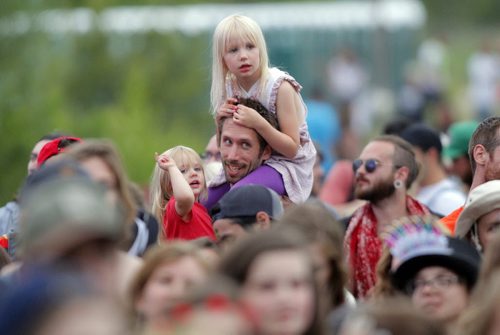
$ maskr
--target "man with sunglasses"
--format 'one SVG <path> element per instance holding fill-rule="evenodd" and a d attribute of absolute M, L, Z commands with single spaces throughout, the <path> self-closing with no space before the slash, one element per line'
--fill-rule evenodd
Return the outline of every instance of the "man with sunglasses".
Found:
<path fill-rule="evenodd" d="M 429 210 L 422 204 L 408 195 L 407 191 L 417 177 L 419 170 L 411 145 L 399 137 L 391 135 L 383 135 L 372 140 L 365 146 L 360 155 L 353 163 L 353 169 L 355 173 L 355 187 L 354 191 L 356 199 L 367 200 L 366 204 L 355 211 L 349 220 L 344 243 L 350 269 L 352 292 L 358 298 L 366 297 L 375 284 L 376 278 L 376 265 L 381 255 L 382 243 L 379 237 L 381 232 L 394 220 L 410 215 L 424 215 L 429 214 Z"/>

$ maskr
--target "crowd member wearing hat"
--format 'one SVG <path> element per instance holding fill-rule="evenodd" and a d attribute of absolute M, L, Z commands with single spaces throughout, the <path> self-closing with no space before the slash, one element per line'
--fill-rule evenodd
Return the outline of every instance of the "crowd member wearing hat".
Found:
<path fill-rule="evenodd" d="M 37 162 L 38 168 L 44 164 L 50 159 L 66 151 L 72 144 L 78 143 L 82 141 L 80 138 L 74 137 L 65 136 L 61 136 L 50 141 L 43 146 L 37 158 Z"/>
<path fill-rule="evenodd" d="M 0 208 L 0 243 L 6 246 L 6 248 L 9 252 L 10 256 L 14 256 L 14 251 L 11 247 L 9 251 L 9 235 L 16 234 L 18 230 L 19 214 L 19 204 L 16 194 L 13 199 Z M 43 146 L 52 140 L 61 136 L 60 134 L 54 133 L 49 133 L 49 134 L 42 136 L 35 144 L 31 151 L 27 167 L 28 176 L 35 171 L 38 167 L 37 161 L 39 153 Z"/>
<path fill-rule="evenodd" d="M 443 155 L 443 159 L 447 161 L 447 165 L 449 164 L 450 173 L 460 178 L 460 179 L 468 189 L 472 183 L 472 172 L 469 154 L 468 153 L 470 138 L 479 124 L 475 121 L 462 121 L 453 123 L 448 130 L 449 143 L 444 146 L 442 154 Z"/>
<path fill-rule="evenodd" d="M 140 265 L 140 261 L 131 261 L 123 256 L 117 248 L 117 244 L 123 233 L 123 218 L 118 204 L 110 202 L 103 187 L 93 182 L 77 163 L 66 159 L 44 166 L 33 174 L 22 190 L 20 199 L 21 207 L 20 236 L 18 252 L 22 264 L 20 270 L 10 273 L 6 280 L 13 284 L 25 274 L 32 274 L 31 268 L 48 267 L 77 273 L 103 294 L 121 298 L 133 272 Z"/>
<path fill-rule="evenodd" d="M 500 225 L 500 180 L 492 180 L 480 185 L 471 191 L 463 210 L 460 215 L 456 224 L 455 235 L 461 238 L 465 238 L 474 243 L 478 251 L 484 251 L 495 232 Z"/>
<path fill-rule="evenodd" d="M 496 150 L 500 145 L 500 117 L 494 116 L 482 121 L 475 130 L 470 140 L 468 153 L 470 158 L 473 175 L 472 183 L 470 189 L 471 190 L 487 181 L 500 179 L 500 151 Z M 448 215 L 441 219 L 441 223 L 447 227 L 453 233 L 455 230 L 455 226 L 459 216 L 463 209 L 463 205 Z"/>
<path fill-rule="evenodd" d="M 382 250 L 382 242 L 379 235 L 387 225 L 394 220 L 409 215 L 424 215 L 429 213 L 427 207 L 408 195 L 408 191 L 418 174 L 418 167 L 413 150 L 410 144 L 399 137 L 392 135 L 385 135 L 376 138 L 369 142 L 362 151 L 358 159 L 353 162 L 353 169 L 355 173 L 355 196 L 359 199 L 365 200 L 368 202 L 358 209 L 354 213 L 348 220 L 348 225 L 344 241 L 344 246 L 350 269 L 352 293 L 357 297 L 366 297 L 374 286 L 376 282 L 376 265 L 380 258 Z"/>
<path fill-rule="evenodd" d="M 401 132 L 400 136 L 412 145 L 414 149 L 417 161 L 420 166 L 420 171 L 416 181 L 417 187 L 416 199 L 428 207 L 431 211 L 439 216 L 447 215 L 457 208 L 463 205 L 466 199 L 466 195 L 458 184 L 448 178 L 448 177 L 441 159 L 442 147 L 440 136 L 438 132 L 432 128 L 424 124 L 415 124 L 410 126 Z"/>
<path fill-rule="evenodd" d="M 224 195 L 212 209 L 211 214 L 213 221 L 213 226 L 219 242 L 223 244 L 233 241 L 245 235 L 250 231 L 255 230 L 262 230 L 269 229 L 272 221 L 280 218 L 283 213 L 283 207 L 279 195 L 270 189 L 260 185 L 247 185 L 233 189 Z"/>
<path fill-rule="evenodd" d="M 410 217 L 395 223 L 393 228 L 385 234 L 384 239 L 388 245 L 393 258 L 391 268 L 392 283 L 396 289 L 407 294 L 416 308 L 442 323 L 446 328 L 448 334 L 456 334 L 456 324 L 461 314 L 468 306 L 470 294 L 477 280 L 480 264 L 480 255 L 474 247 L 465 241 L 445 235 L 432 224 L 432 218 Z"/>

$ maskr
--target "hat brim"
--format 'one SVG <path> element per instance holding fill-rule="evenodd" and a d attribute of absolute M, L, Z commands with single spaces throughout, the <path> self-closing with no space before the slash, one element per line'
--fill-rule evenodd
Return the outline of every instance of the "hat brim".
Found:
<path fill-rule="evenodd" d="M 456 223 L 454 235 L 458 237 L 462 238 L 466 236 L 471 229 L 473 225 L 478 219 L 487 214 L 497 209 L 500 209 L 500 203 L 498 198 L 495 194 L 491 194 L 491 196 L 480 199 L 477 203 L 466 206 L 458 218 Z"/>
<path fill-rule="evenodd" d="M 405 289 L 411 280 L 415 277 L 418 272 L 424 268 L 432 266 L 441 266 L 450 270 L 466 280 L 469 287 L 473 286 L 477 279 L 478 271 L 478 266 L 474 266 L 471 262 L 461 259 L 452 258 L 448 255 L 423 255 L 411 259 L 403 263 L 392 275 L 392 283 L 399 291 L 405 291 Z"/>

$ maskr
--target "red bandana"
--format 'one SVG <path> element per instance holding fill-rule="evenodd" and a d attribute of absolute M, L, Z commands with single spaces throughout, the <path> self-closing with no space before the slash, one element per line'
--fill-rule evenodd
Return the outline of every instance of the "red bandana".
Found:
<path fill-rule="evenodd" d="M 356 298 L 364 298 L 374 286 L 376 281 L 376 265 L 381 255 L 382 247 L 382 242 L 378 236 L 377 227 L 377 222 L 373 210 L 372 205 L 368 203 L 354 212 L 348 226 L 344 241 L 344 246 L 351 271 L 351 281 L 353 293 Z M 427 208 L 416 200 L 407 195 L 406 204 L 409 215 L 426 215 L 430 213 Z"/>

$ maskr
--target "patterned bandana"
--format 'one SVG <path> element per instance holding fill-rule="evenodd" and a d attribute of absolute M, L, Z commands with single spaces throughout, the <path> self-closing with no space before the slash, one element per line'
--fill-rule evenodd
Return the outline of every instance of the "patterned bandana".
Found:
<path fill-rule="evenodd" d="M 380 258 L 382 249 L 382 242 L 378 235 L 377 228 L 378 223 L 373 211 L 372 205 L 368 203 L 354 212 L 348 226 L 344 241 L 344 247 L 350 268 L 350 280 L 353 293 L 356 298 L 362 298 L 367 296 L 376 283 L 376 267 L 377 263 Z M 406 205 L 409 215 L 428 215 L 429 211 L 426 207 L 408 195 L 406 198 Z"/>

